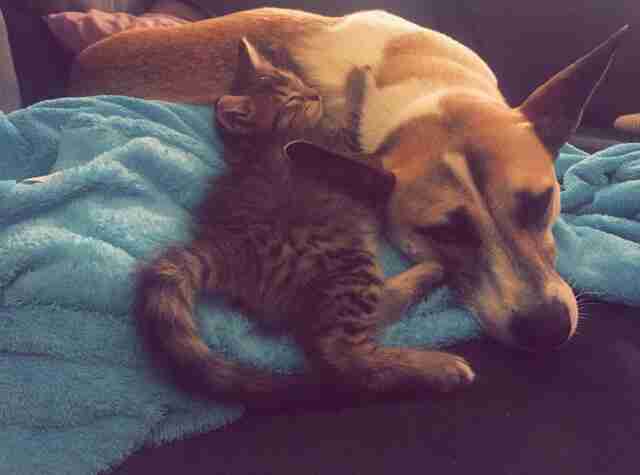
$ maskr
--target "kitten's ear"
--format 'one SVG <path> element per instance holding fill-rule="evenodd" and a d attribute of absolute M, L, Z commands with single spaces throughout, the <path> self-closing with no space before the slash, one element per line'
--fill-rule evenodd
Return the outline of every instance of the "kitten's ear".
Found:
<path fill-rule="evenodd" d="M 238 50 L 238 58 L 234 80 L 234 84 L 238 87 L 250 80 L 258 76 L 262 70 L 269 68 L 271 64 L 265 57 L 260 54 L 256 48 L 246 37 L 242 37 L 239 43 Z"/>
<path fill-rule="evenodd" d="M 326 150 L 307 141 L 299 140 L 288 143 L 283 149 L 298 171 L 323 181 L 358 199 L 374 204 L 386 203 L 395 187 L 396 179 L 392 173 L 361 162 L 356 159 L 349 159 Z"/>

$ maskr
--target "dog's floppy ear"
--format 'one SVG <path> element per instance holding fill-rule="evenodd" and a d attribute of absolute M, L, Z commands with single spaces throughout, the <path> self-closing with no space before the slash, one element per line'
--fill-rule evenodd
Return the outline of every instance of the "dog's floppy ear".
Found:
<path fill-rule="evenodd" d="M 299 140 L 288 143 L 283 150 L 299 172 L 323 181 L 357 199 L 373 204 L 381 204 L 386 203 L 395 187 L 396 180 L 393 174 L 383 169 L 335 154 L 306 141 Z"/>
<path fill-rule="evenodd" d="M 533 123 L 537 133 L 546 147 L 553 151 L 557 151 L 569 138 L 579 126 L 584 110 L 596 89 L 603 79 L 613 60 L 622 38 L 628 29 L 627 25 L 615 33 L 606 41 L 578 60 L 558 73 L 532 93 L 518 109 Z"/>

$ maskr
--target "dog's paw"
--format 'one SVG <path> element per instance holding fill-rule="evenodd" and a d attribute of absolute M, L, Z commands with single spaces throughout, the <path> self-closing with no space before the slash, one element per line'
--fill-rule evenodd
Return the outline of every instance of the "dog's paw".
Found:
<path fill-rule="evenodd" d="M 442 352 L 434 352 L 432 364 L 430 368 L 430 376 L 431 382 L 434 388 L 442 392 L 450 392 L 462 388 L 471 384 L 475 379 L 475 373 L 468 362 L 463 358 L 459 356 Z"/>

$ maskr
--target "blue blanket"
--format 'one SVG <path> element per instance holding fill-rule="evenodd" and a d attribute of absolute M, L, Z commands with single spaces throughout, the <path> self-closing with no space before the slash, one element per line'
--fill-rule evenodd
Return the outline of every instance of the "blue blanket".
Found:
<path fill-rule="evenodd" d="M 129 312 L 132 295 L 132 271 L 136 261 L 171 241 L 183 241 L 189 238 L 189 212 L 203 195 L 207 179 L 223 170 L 218 139 L 211 127 L 210 109 L 119 97 L 50 100 L 0 118 L 0 428 L 0 470 L 2 474 L 92 474 L 116 465 L 140 446 L 157 444 L 220 427 L 242 416 L 243 407 L 201 402 L 175 390 L 156 373 L 137 339 Z M 559 270 L 577 288 L 609 301 L 640 305 L 640 144 L 627 144 L 591 156 L 566 145 L 557 163 L 564 213 L 555 230 L 559 246 Z M 198 318 L 208 344 L 231 357 L 280 371 L 304 370 L 303 357 L 287 336 L 261 336 L 244 316 L 231 311 L 221 299 L 209 298 L 199 303 Z M 454 306 L 447 289 L 439 289 L 381 336 L 390 345 L 442 346 L 480 336 L 480 329 L 465 310 Z M 402 257 L 387 247 L 382 258 L 387 274 L 391 275 L 409 266 Z M 47 175 L 31 184 L 26 178 Z"/>

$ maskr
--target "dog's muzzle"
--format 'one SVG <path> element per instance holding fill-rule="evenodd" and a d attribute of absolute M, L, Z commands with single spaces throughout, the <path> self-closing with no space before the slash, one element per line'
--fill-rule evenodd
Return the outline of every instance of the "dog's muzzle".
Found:
<path fill-rule="evenodd" d="M 543 351 L 556 348 L 567 342 L 573 334 L 574 329 L 571 308 L 559 299 L 554 299 L 549 302 L 539 304 L 529 309 L 527 313 L 522 315 L 516 315 L 510 323 L 510 332 L 517 346 L 528 351 Z"/>

